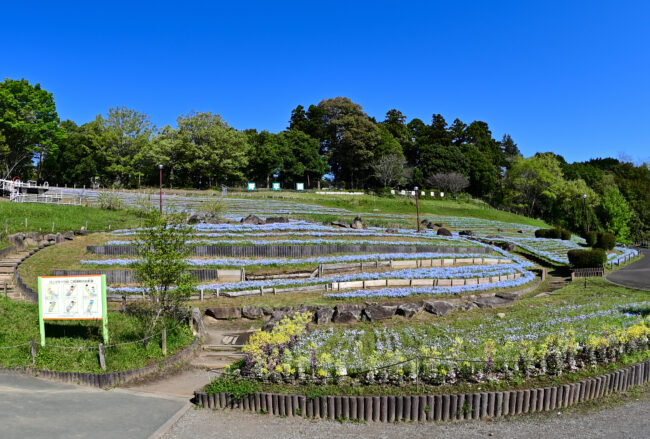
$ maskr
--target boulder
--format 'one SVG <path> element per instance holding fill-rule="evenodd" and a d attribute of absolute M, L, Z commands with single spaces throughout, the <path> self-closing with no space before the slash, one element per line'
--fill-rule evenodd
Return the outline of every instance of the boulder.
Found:
<path fill-rule="evenodd" d="M 388 319 L 392 318 L 395 314 L 397 309 L 397 305 L 372 305 L 364 308 L 363 312 L 363 316 L 370 321 L 376 321 L 381 320 Z"/>
<path fill-rule="evenodd" d="M 26 245 L 25 240 L 25 235 L 22 233 L 15 233 L 17 234 L 12 234 L 7 236 L 7 239 L 11 245 L 17 249 L 15 250 L 22 250 L 24 249 Z"/>
<path fill-rule="evenodd" d="M 43 240 L 43 236 L 39 233 L 37 232 L 28 232 L 26 235 L 26 239 L 32 239 L 33 241 L 38 243 L 42 241 Z"/>
<path fill-rule="evenodd" d="M 206 315 L 213 317 L 213 318 L 222 320 L 229 319 L 238 319 L 242 317 L 242 309 L 239 307 L 212 307 L 206 309 Z"/>
<path fill-rule="evenodd" d="M 326 306 L 322 306 L 317 309 L 315 313 L 315 322 L 318 324 L 326 324 L 331 322 L 334 314 L 334 309 Z"/>
<path fill-rule="evenodd" d="M 351 228 L 354 229 L 361 230 L 359 229 L 364 229 L 366 228 L 362 222 L 361 218 L 358 216 L 354 218 L 354 219 L 350 225 Z"/>
<path fill-rule="evenodd" d="M 255 215 L 251 214 L 244 218 L 240 221 L 242 224 L 253 225 L 261 225 L 265 223 L 264 220 L 261 219 Z"/>
<path fill-rule="evenodd" d="M 454 305 L 448 302 L 444 301 L 424 301 L 424 308 L 426 311 L 435 315 L 441 316 L 445 315 L 456 308 Z"/>
<path fill-rule="evenodd" d="M 255 306 L 243 306 L 241 311 L 243 318 L 254 319 L 262 318 L 263 314 L 262 308 Z"/>
<path fill-rule="evenodd" d="M 285 217 L 267 217 L 265 221 L 266 224 L 279 223 L 288 223 L 289 221 L 289 219 Z"/>
<path fill-rule="evenodd" d="M 425 219 L 420 222 L 420 225 L 426 228 L 430 228 L 429 227 L 432 223 L 428 220 Z"/>
<path fill-rule="evenodd" d="M 426 227 L 427 229 L 434 230 L 436 226 L 433 223 L 429 222 Z"/>
<path fill-rule="evenodd" d="M 405 303 L 397 306 L 396 314 L 409 318 L 413 317 L 423 309 L 423 305 L 418 303 Z"/>
<path fill-rule="evenodd" d="M 61 243 L 65 241 L 64 235 L 60 233 L 57 233 L 55 236 L 55 243 L 57 244 Z"/>
<path fill-rule="evenodd" d="M 503 299 L 510 300 L 514 300 L 518 299 L 521 293 L 519 292 L 501 292 L 503 293 L 499 293 L 495 294 L 495 296 Z"/>
<path fill-rule="evenodd" d="M 510 242 L 501 242 L 497 244 L 498 247 L 506 251 L 510 252 L 515 250 L 516 246 L 514 243 Z"/>
<path fill-rule="evenodd" d="M 187 221 L 186 222 L 191 225 L 192 224 L 204 223 L 206 218 L 206 214 L 201 212 L 197 212 L 199 213 L 195 213 L 188 217 Z"/>
<path fill-rule="evenodd" d="M 477 308 L 477 305 L 470 301 L 466 301 L 459 305 L 459 309 L 466 311 Z"/>
<path fill-rule="evenodd" d="M 439 227 L 443 227 L 443 223 L 437 222 L 439 223 L 434 223 L 434 226 Z"/>
<path fill-rule="evenodd" d="M 82 227 L 81 229 L 77 230 L 74 231 L 74 235 L 80 236 L 84 236 L 88 235 L 88 232 Z"/>
<path fill-rule="evenodd" d="M 348 304 L 340 304 L 335 307 L 335 312 L 332 321 L 336 323 L 351 323 L 356 322 L 360 319 L 362 308 L 360 305 Z"/>
<path fill-rule="evenodd" d="M 48 234 L 44 235 L 44 240 L 50 242 L 55 242 L 56 240 L 56 235 L 54 234 Z"/>
<path fill-rule="evenodd" d="M 493 308 L 512 304 L 514 301 L 495 296 L 484 296 L 486 297 L 481 297 L 473 301 L 478 307 L 483 308 Z"/>
<path fill-rule="evenodd" d="M 64 233 L 63 236 L 65 240 L 74 240 L 74 232 L 72 231 L 68 231 Z"/>
<path fill-rule="evenodd" d="M 342 221 L 338 220 L 331 222 L 331 224 L 332 226 L 336 226 L 346 228 L 350 228 L 350 225 Z"/>
<path fill-rule="evenodd" d="M 502 233 L 504 232 L 504 230 L 500 228 L 497 228 L 497 232 Z"/>
<path fill-rule="evenodd" d="M 459 232 L 459 235 L 464 236 L 474 236 L 474 232 L 470 230 L 463 230 Z"/>
<path fill-rule="evenodd" d="M 385 232 L 388 233 L 394 234 L 398 233 L 398 228 L 394 227 L 388 227 Z"/>
<path fill-rule="evenodd" d="M 265 306 L 261 308 L 264 315 L 266 315 L 270 316 L 272 314 L 273 310 L 271 307 Z"/>
<path fill-rule="evenodd" d="M 517 233 L 522 234 L 525 232 L 522 230 L 518 230 Z"/>
<path fill-rule="evenodd" d="M 449 229 L 443 228 L 442 227 L 437 230 L 437 235 L 442 236 L 453 236 L 451 232 L 451 231 L 447 230 Z"/>

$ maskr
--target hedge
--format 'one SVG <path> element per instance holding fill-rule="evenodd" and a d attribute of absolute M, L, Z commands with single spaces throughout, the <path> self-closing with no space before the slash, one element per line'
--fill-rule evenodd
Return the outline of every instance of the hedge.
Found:
<path fill-rule="evenodd" d="M 537 229 L 535 232 L 535 236 L 538 238 L 558 239 L 567 240 L 571 240 L 571 232 L 565 229 L 559 228 L 554 228 L 552 229 Z"/>
<path fill-rule="evenodd" d="M 573 268 L 596 268 L 601 267 L 605 264 L 607 257 L 606 252 L 601 249 L 593 249 L 591 250 L 570 250 L 568 253 L 568 259 Z"/>
<path fill-rule="evenodd" d="M 605 232 L 601 232 L 603 233 L 598 233 L 597 241 L 594 247 L 600 249 L 607 250 L 611 250 L 615 247 L 616 243 L 616 238 L 613 234 Z"/>
<path fill-rule="evenodd" d="M 594 231 L 587 231 L 589 232 L 585 232 L 584 238 L 588 247 L 595 247 L 598 237 L 598 233 Z"/>

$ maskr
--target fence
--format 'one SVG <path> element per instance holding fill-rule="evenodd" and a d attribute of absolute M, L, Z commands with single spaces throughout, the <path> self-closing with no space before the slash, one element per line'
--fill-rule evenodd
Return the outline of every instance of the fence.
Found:
<path fill-rule="evenodd" d="M 101 274 L 106 275 L 107 284 L 132 284 L 137 283 L 137 279 L 133 270 L 54 270 L 53 276 L 79 276 L 96 275 Z M 245 274 L 244 269 L 227 270 L 217 269 L 198 269 L 189 271 L 193 278 L 200 282 L 204 282 L 217 280 L 224 281 L 237 281 L 244 280 Z"/>
<path fill-rule="evenodd" d="M 574 280 L 577 278 L 594 277 L 604 277 L 604 267 L 599 267 L 597 268 L 579 268 L 572 271 L 571 275 L 571 279 Z"/>
<path fill-rule="evenodd" d="M 193 256 L 206 257 L 282 257 L 299 258 L 340 253 L 451 253 L 455 254 L 472 253 L 489 254 L 491 249 L 482 247 L 438 246 L 396 245 L 362 245 L 333 244 L 329 245 L 248 245 L 198 246 L 192 247 Z M 102 246 L 88 246 L 87 251 L 98 255 L 117 256 L 138 256 L 137 247 L 130 245 L 106 245 Z"/>
<path fill-rule="evenodd" d="M 650 240 L 640 240 L 642 241 L 638 241 L 633 245 L 636 247 L 650 248 Z"/>

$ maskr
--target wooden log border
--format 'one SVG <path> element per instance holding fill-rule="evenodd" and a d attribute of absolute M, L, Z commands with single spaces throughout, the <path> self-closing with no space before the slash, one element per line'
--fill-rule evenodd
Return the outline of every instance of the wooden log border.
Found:
<path fill-rule="evenodd" d="M 159 363 L 137 369 L 100 374 L 75 372 L 63 372 L 29 368 L 13 367 L 8 368 L 0 367 L 0 372 L 5 373 L 15 373 L 31 375 L 50 380 L 76 384 L 80 384 L 98 388 L 113 387 L 138 379 L 143 378 L 154 373 L 163 371 L 175 365 L 183 362 L 194 356 L 196 351 L 200 345 L 198 336 L 189 347 L 187 347 Z"/>
<path fill-rule="evenodd" d="M 302 395 L 283 394 L 260 392 L 248 395 L 236 402 L 228 393 L 208 394 L 202 391 L 195 391 L 193 401 L 198 406 L 209 409 L 237 408 L 253 412 L 274 414 L 278 416 L 323 419 L 350 419 L 381 423 L 404 421 L 425 422 L 429 421 L 438 422 L 462 419 L 477 419 L 496 418 L 524 413 L 545 412 L 559 410 L 616 393 L 625 392 L 634 387 L 650 382 L 650 360 L 576 383 L 533 389 L 463 394 L 397 396 L 326 396 L 313 398 Z"/>
<path fill-rule="evenodd" d="M 404 245 L 352 245 L 346 244 L 312 245 L 307 244 L 303 245 L 218 245 L 196 246 L 192 247 L 192 254 L 201 257 L 283 257 L 298 258 L 340 253 L 448 253 L 457 254 L 470 253 L 487 254 L 491 253 L 492 249 L 485 247 Z M 101 246 L 87 246 L 87 251 L 94 254 L 112 256 L 137 256 L 137 249 L 131 245 L 105 245 Z"/>

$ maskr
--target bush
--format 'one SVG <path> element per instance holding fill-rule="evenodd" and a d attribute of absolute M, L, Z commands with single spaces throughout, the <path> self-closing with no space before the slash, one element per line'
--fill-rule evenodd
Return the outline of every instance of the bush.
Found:
<path fill-rule="evenodd" d="M 589 231 L 584 233 L 584 238 L 586 241 L 587 246 L 591 247 L 595 247 L 598 237 L 598 233 L 594 231 Z"/>
<path fill-rule="evenodd" d="M 100 208 L 108 210 L 119 210 L 124 209 L 125 206 L 124 203 L 117 194 L 108 192 L 100 192 L 97 197 L 97 202 Z"/>
<path fill-rule="evenodd" d="M 615 247 L 616 243 L 616 237 L 612 234 L 607 232 L 603 232 L 598 234 L 597 242 L 594 247 L 600 249 L 607 250 L 611 250 Z"/>
<path fill-rule="evenodd" d="M 260 390 L 260 386 L 259 382 L 253 380 L 242 378 L 219 377 L 214 380 L 205 386 L 204 391 L 209 394 L 226 392 L 235 399 L 239 400 L 245 396 L 258 392 Z"/>
<path fill-rule="evenodd" d="M 605 264 L 607 256 L 605 251 L 601 249 L 594 249 L 590 250 L 570 250 L 568 253 L 568 258 L 570 263 L 573 268 L 597 268 L 601 267 Z"/>
<path fill-rule="evenodd" d="M 571 239 L 571 232 L 565 229 L 559 228 L 554 228 L 552 229 L 537 229 L 535 232 L 535 236 L 538 238 L 556 239 L 569 240 Z"/>

